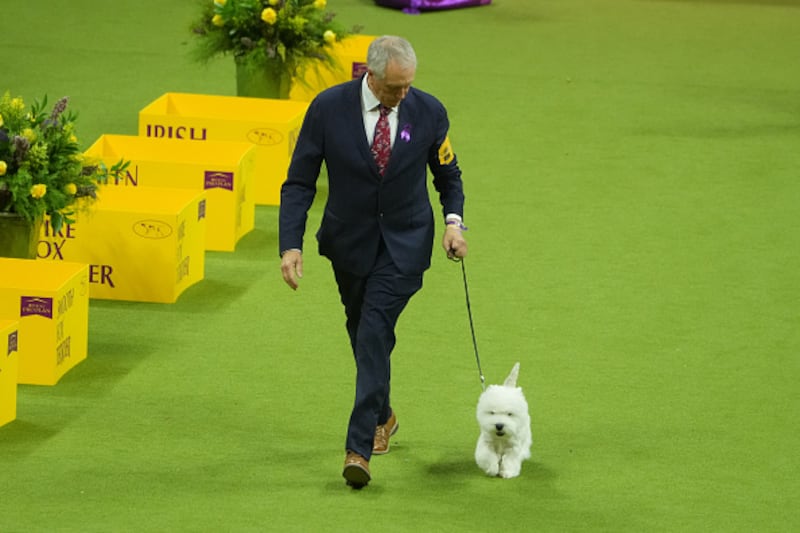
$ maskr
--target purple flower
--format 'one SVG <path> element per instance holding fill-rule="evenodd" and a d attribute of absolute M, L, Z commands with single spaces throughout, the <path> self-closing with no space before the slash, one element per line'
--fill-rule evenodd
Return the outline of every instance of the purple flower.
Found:
<path fill-rule="evenodd" d="M 27 155 L 30 148 L 30 143 L 27 138 L 17 135 L 13 137 L 14 153 L 14 161 L 17 165 L 21 164 Z"/>
<path fill-rule="evenodd" d="M 55 104 L 51 114 L 50 119 L 52 122 L 57 124 L 57 121 L 61 114 L 66 110 L 68 103 L 68 97 L 63 97 Z"/>
<path fill-rule="evenodd" d="M 405 124 L 402 129 L 400 135 L 401 139 L 408 143 L 411 141 L 411 125 L 409 124 Z"/>

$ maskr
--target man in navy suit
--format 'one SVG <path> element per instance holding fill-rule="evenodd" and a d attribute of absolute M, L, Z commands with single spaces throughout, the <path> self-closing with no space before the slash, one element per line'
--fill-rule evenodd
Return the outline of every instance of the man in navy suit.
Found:
<path fill-rule="evenodd" d="M 442 245 L 451 260 L 465 257 L 468 247 L 462 234 L 464 197 L 460 170 L 448 138 L 449 121 L 444 106 L 434 97 L 411 86 L 416 72 L 416 56 L 410 43 L 400 37 L 382 36 L 373 41 L 368 49 L 366 74 L 359 79 L 334 86 L 320 93 L 308 108 L 281 192 L 279 241 L 283 279 L 294 290 L 303 274 L 302 248 L 308 210 L 312 205 L 323 160 L 327 169 L 329 194 L 317 236 L 319 253 L 330 260 L 345 312 L 347 329 L 357 368 L 355 399 L 348 427 L 343 475 L 350 487 L 361 488 L 371 480 L 369 461 L 372 455 L 389 452 L 389 437 L 398 429 L 398 421 L 390 403 L 390 356 L 394 346 L 396 321 L 412 295 L 422 287 L 423 273 L 430 267 L 435 225 L 433 210 L 427 190 L 427 168 L 431 171 L 442 208 L 445 229 Z"/>

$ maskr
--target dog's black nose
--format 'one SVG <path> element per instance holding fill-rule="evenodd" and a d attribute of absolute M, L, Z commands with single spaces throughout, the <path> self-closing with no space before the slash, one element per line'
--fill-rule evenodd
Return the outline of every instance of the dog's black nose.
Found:
<path fill-rule="evenodd" d="M 502 431 L 504 427 L 504 424 L 500 423 L 495 424 L 495 426 L 498 431 Z"/>

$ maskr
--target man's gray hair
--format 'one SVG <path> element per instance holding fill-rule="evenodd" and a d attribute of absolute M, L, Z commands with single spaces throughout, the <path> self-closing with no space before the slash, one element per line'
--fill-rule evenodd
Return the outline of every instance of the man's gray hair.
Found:
<path fill-rule="evenodd" d="M 367 66 L 378 79 L 384 79 L 387 64 L 392 60 L 402 67 L 416 69 L 417 63 L 416 55 L 412 46 L 407 40 L 401 37 L 388 35 L 384 35 L 373 40 L 368 49 L 367 56 Z"/>

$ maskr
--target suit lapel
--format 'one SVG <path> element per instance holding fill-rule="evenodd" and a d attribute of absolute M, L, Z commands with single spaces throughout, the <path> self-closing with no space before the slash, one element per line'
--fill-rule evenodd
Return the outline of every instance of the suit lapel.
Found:
<path fill-rule="evenodd" d="M 369 163 L 373 176 L 378 180 L 382 179 L 380 175 L 368 142 L 364 125 L 361 96 L 362 78 L 353 81 L 353 90 L 349 92 L 343 109 L 349 109 L 346 120 L 347 126 L 353 133 L 353 139 L 356 139 L 357 150 L 361 157 Z"/>

